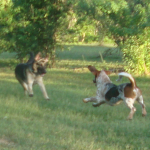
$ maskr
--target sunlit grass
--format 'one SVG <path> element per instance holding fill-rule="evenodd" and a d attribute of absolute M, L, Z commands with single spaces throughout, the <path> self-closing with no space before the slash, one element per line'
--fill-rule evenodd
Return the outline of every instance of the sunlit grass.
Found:
<path fill-rule="evenodd" d="M 85 57 L 84 61 L 81 57 L 73 59 L 75 53 L 67 51 L 65 56 L 60 56 L 59 61 L 55 68 L 51 69 L 47 69 L 47 73 L 44 78 L 44 82 L 49 96 L 51 100 L 49 101 L 44 100 L 42 93 L 37 85 L 34 86 L 34 97 L 25 96 L 22 88 L 15 78 L 13 70 L 6 66 L 1 69 L 0 76 L 1 89 L 0 92 L 0 119 L 1 123 L 0 134 L 0 149 L 13 150 L 25 150 L 29 149 L 36 150 L 123 150 L 127 149 L 134 150 L 138 149 L 141 150 L 145 150 L 150 149 L 149 139 L 150 131 L 149 127 L 150 123 L 149 116 L 150 107 L 149 100 L 149 87 L 150 77 L 141 77 L 135 76 L 137 84 L 142 90 L 148 114 L 144 119 L 142 116 L 141 111 L 141 107 L 138 103 L 134 104 L 137 110 L 132 121 L 127 121 L 126 119 L 129 113 L 129 109 L 122 102 L 120 105 L 112 107 L 107 105 L 103 105 L 95 109 L 90 102 L 86 104 L 82 102 L 82 98 L 93 96 L 96 94 L 96 86 L 92 83 L 93 75 L 86 69 L 87 65 L 94 65 L 98 68 L 107 68 L 107 65 L 117 67 L 118 63 L 105 60 L 103 63 L 97 57 L 95 60 L 91 60 Z M 117 75 L 113 73 L 110 78 L 116 85 L 124 82 L 128 82 L 128 79 L 123 78 L 122 82 L 116 83 Z M 90 56 L 94 54 L 90 52 Z M 120 66 L 123 64 L 120 61 Z M 85 52 L 88 53 L 89 49 Z M 68 57 L 64 59 L 63 57 Z"/>

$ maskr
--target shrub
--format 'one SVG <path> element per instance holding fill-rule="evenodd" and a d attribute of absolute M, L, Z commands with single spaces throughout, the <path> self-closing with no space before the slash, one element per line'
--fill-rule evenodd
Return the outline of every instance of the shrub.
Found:
<path fill-rule="evenodd" d="M 125 68 L 126 71 L 130 72 L 134 72 L 134 73 L 142 75 L 143 74 L 149 74 L 150 72 L 150 36 L 148 29 L 146 29 L 145 28 L 144 33 L 137 37 L 138 36 L 133 36 L 127 39 L 127 40 L 124 45 L 122 49 L 123 54 L 123 58 L 124 62 L 128 65 Z"/>

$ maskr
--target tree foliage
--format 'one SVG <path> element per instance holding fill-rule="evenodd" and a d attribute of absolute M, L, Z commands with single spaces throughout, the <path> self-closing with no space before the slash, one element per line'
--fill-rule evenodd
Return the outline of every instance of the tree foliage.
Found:
<path fill-rule="evenodd" d="M 21 58 L 25 56 L 29 51 L 34 51 L 36 54 L 38 51 L 42 51 L 46 56 L 49 53 L 52 59 L 55 54 L 54 55 L 56 44 L 56 33 L 61 24 L 59 21 L 59 19 L 64 17 L 65 15 L 69 10 L 70 6 L 70 2 L 65 0 L 35 0 L 37 1 L 29 0 L 14 0 L 13 2 L 13 6 L 11 10 L 13 10 L 13 19 L 11 23 L 11 29 L 11 30 L 8 28 L 10 25 L 7 23 L 5 27 L 8 31 L 3 33 L 4 34 L 3 38 L 6 42 L 11 41 L 11 46 L 7 49 L 11 52 L 16 52 L 19 58 Z"/>
<path fill-rule="evenodd" d="M 149 56 L 149 40 L 150 38 L 148 34 L 148 30 L 150 25 L 149 23 L 150 19 L 150 3 L 148 0 L 142 1 L 144 0 L 135 0 L 131 1 L 127 0 L 109 0 L 101 1 L 95 0 L 96 1 L 85 0 L 81 0 L 83 1 L 87 4 L 85 9 L 81 6 L 84 11 L 95 19 L 101 23 L 98 25 L 103 25 L 103 29 L 106 30 L 105 34 L 114 40 L 115 43 L 120 47 L 123 52 L 123 61 L 129 65 L 125 69 L 130 72 L 135 72 L 139 74 L 148 74 L 150 71 L 149 67 L 150 63 Z"/>
<path fill-rule="evenodd" d="M 12 2 L 13 1 L 9 0 L 7 1 L 0 1 L 0 44 L 1 50 L 0 52 L 8 50 L 10 48 L 11 48 L 12 43 L 12 39 L 11 39 L 8 41 L 6 40 L 9 35 L 10 30 L 12 33 L 13 27 L 12 28 L 13 17 Z"/>
<path fill-rule="evenodd" d="M 106 36 L 113 40 L 122 50 L 124 54 L 124 62 L 130 62 L 130 70 L 127 71 L 134 71 L 135 68 L 142 73 L 146 73 L 149 72 L 149 59 L 147 58 L 149 50 L 149 46 L 145 44 L 145 40 L 149 42 L 149 38 L 150 38 L 147 34 L 150 24 L 150 4 L 149 0 L 131 0 L 133 1 L 125 0 L 105 0 L 103 1 L 97 0 L 39 0 L 2 0 L 0 3 L 0 20 L 1 18 L 0 27 L 0 46 L 2 51 L 16 52 L 18 57 L 19 58 L 23 58 L 30 50 L 36 53 L 41 50 L 45 55 L 49 54 L 53 62 L 55 59 L 55 50 L 56 46 L 62 43 L 66 43 L 83 42 L 87 43 L 96 42 L 101 42 Z M 137 57 L 131 58 L 132 52 L 134 56 L 138 56 L 135 54 L 141 53 L 143 57 L 144 62 Z M 145 70 L 142 70 L 139 64 L 145 65 Z"/>
<path fill-rule="evenodd" d="M 61 41 L 59 42 L 75 43 L 79 43 L 86 42 L 84 43 L 97 42 L 99 39 L 99 35 L 101 34 L 98 34 L 99 28 L 98 21 L 93 18 L 90 14 L 88 9 L 90 9 L 90 3 L 86 3 L 86 1 L 82 0 L 76 0 L 70 8 L 70 10 L 67 15 L 66 18 L 66 19 L 61 20 L 63 24 L 58 30 L 59 32 L 57 33 L 58 39 Z"/>
<path fill-rule="evenodd" d="M 146 26 L 147 26 L 148 20 L 150 16 L 149 9 L 149 3 L 148 1 L 138 0 L 131 1 L 125 0 L 110 0 L 100 1 L 97 0 L 93 1 L 95 3 L 96 9 L 95 7 L 96 12 L 94 16 L 97 16 L 94 18 L 98 19 L 99 18 L 101 22 L 103 17 L 106 20 L 103 20 L 104 23 L 102 24 L 105 24 L 105 29 L 107 28 L 108 30 L 107 35 L 115 41 L 118 46 L 121 44 L 122 44 L 131 36 L 141 34 Z M 101 14 L 101 18 L 99 15 L 96 14 Z"/>
<path fill-rule="evenodd" d="M 150 54 L 149 43 L 150 39 L 149 32 L 150 11 L 150 2 L 148 1 L 137 0 L 131 1 L 123 0 L 119 1 L 115 0 L 117 1 L 111 1 L 104 3 L 105 12 L 108 16 L 109 18 L 108 19 L 109 25 L 108 25 L 111 36 L 114 40 L 118 46 L 120 46 L 121 49 L 123 53 L 123 58 L 124 62 L 129 66 L 124 69 L 129 72 L 134 72 L 138 74 L 149 74 L 150 70 L 150 57 L 149 52 Z"/>

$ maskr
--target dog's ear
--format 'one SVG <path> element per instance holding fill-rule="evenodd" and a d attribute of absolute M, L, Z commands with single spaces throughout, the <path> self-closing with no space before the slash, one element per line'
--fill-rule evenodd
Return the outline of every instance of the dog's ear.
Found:
<path fill-rule="evenodd" d="M 38 53 L 35 57 L 35 59 L 34 57 L 35 61 L 39 61 L 37 60 L 41 59 L 41 53 L 39 51 Z"/>
<path fill-rule="evenodd" d="M 88 69 L 92 72 L 90 73 L 94 73 L 92 74 L 95 75 L 99 73 L 101 71 L 98 71 L 95 67 L 90 65 L 89 67 L 88 65 Z"/>
<path fill-rule="evenodd" d="M 107 75 L 109 75 L 113 72 L 109 71 L 104 70 Z"/>
<path fill-rule="evenodd" d="M 39 51 L 36 56 L 34 58 L 34 62 L 32 66 L 34 72 L 37 73 L 37 66 L 38 68 L 37 63 L 41 58 L 40 56 L 41 54 Z"/>
<path fill-rule="evenodd" d="M 49 59 L 48 55 L 46 58 L 45 56 L 44 63 L 45 65 L 48 61 Z"/>

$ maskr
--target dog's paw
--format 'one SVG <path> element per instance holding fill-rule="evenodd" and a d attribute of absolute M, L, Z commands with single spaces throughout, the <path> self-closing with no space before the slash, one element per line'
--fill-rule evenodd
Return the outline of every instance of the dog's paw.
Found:
<path fill-rule="evenodd" d="M 133 116 L 130 116 L 130 114 L 127 118 L 127 120 L 133 120 Z"/>
<path fill-rule="evenodd" d="M 29 94 L 29 97 L 33 97 L 33 94 Z"/>
<path fill-rule="evenodd" d="M 83 102 L 85 103 L 89 102 L 85 99 L 83 99 Z"/>
<path fill-rule="evenodd" d="M 143 109 L 142 114 L 142 115 L 144 118 L 147 114 L 146 109 Z"/>
<path fill-rule="evenodd" d="M 94 103 L 92 104 L 94 107 L 98 107 L 99 106 L 98 103 Z"/>
<path fill-rule="evenodd" d="M 142 114 L 143 118 L 144 117 L 148 114 Z"/>
<path fill-rule="evenodd" d="M 134 118 L 128 118 L 125 120 L 130 121 L 134 120 L 132 119 Z"/>

